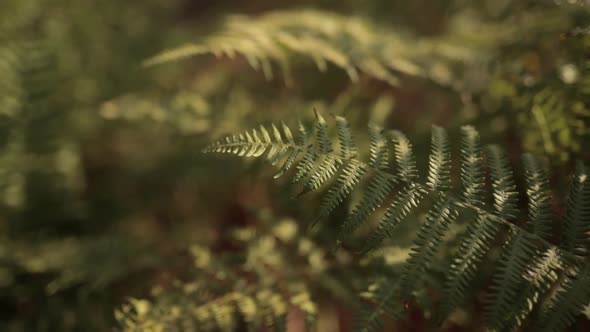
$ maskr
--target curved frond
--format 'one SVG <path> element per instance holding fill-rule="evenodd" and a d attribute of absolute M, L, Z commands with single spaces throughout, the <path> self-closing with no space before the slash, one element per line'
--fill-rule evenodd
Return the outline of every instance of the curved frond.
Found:
<path fill-rule="evenodd" d="M 412 149 L 412 145 L 406 136 L 400 132 L 395 130 L 388 133 L 394 145 L 394 153 L 397 167 L 396 172 L 400 180 L 407 182 L 411 182 L 417 180 L 418 176 L 415 159 Z"/>

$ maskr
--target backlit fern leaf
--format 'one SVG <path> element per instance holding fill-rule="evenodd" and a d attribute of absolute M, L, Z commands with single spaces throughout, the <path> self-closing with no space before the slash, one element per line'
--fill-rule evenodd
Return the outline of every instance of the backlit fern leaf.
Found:
<path fill-rule="evenodd" d="M 432 130 L 432 142 L 431 144 L 432 148 L 430 156 L 427 180 L 426 184 L 433 190 L 446 191 L 450 186 L 450 159 L 450 150 L 446 131 L 442 128 L 434 126 Z"/>
<path fill-rule="evenodd" d="M 515 190 L 516 187 L 514 183 L 512 172 L 505 153 L 497 146 L 491 145 L 486 149 L 489 169 L 491 176 L 493 192 L 494 206 L 497 216 L 505 220 L 513 220 L 518 212 L 517 208 L 518 194 Z"/>
<path fill-rule="evenodd" d="M 544 170 L 539 161 L 533 156 L 526 153 L 523 157 L 523 162 L 525 169 L 525 178 L 527 186 L 527 191 L 529 211 L 529 227 L 532 232 L 546 239 L 550 239 L 552 234 L 551 213 L 549 203 L 550 199 L 549 184 Z"/>
<path fill-rule="evenodd" d="M 405 267 L 402 277 L 402 291 L 408 294 L 412 291 L 414 284 L 423 277 L 425 272 L 435 255 L 438 249 L 440 249 L 443 239 L 451 223 L 453 223 L 458 216 L 458 211 L 450 203 L 447 198 L 441 197 L 428 212 L 425 223 L 421 226 L 416 235 L 417 239 L 414 242 L 414 246 Z"/>
<path fill-rule="evenodd" d="M 525 272 L 530 258 L 535 256 L 535 249 L 531 239 L 526 237 L 524 233 L 513 234 L 505 246 L 504 253 L 499 262 L 500 266 L 494 275 L 493 280 L 493 284 L 490 288 L 490 293 L 488 297 L 485 312 L 487 326 L 495 330 L 504 330 L 507 317 L 514 305 L 518 301 L 522 284 L 522 277 Z"/>
<path fill-rule="evenodd" d="M 582 312 L 584 307 L 590 302 L 590 268 L 587 266 L 583 268 L 576 268 L 566 272 L 566 275 L 561 283 L 558 291 L 551 299 L 549 304 L 542 312 L 541 318 L 535 326 L 536 331 L 560 332 L 564 330 L 574 322 L 576 317 Z"/>
<path fill-rule="evenodd" d="M 468 295 L 468 290 L 476 276 L 477 270 L 481 262 L 492 247 L 492 243 L 500 229 L 499 224 L 492 221 L 484 214 L 480 214 L 476 218 L 469 226 L 466 234 L 460 245 L 459 251 L 453 260 L 448 273 L 443 291 L 445 295 L 443 300 L 441 318 L 445 317 L 458 305 L 462 303 Z"/>
<path fill-rule="evenodd" d="M 588 245 L 590 242 L 590 237 L 588 233 L 590 230 L 590 179 L 588 170 L 583 163 L 579 162 L 572 180 L 571 190 L 568 202 L 568 207 L 563 228 L 562 248 L 570 252 L 573 252 L 580 256 L 587 256 Z"/>
<path fill-rule="evenodd" d="M 208 150 L 255 156 L 279 154 L 281 149 L 296 149 L 304 157 L 297 161 L 297 171 L 293 178 L 307 178 L 303 188 L 311 192 L 324 186 L 330 187 L 322 198 L 319 212 L 312 225 L 325 218 L 354 191 L 360 191 L 360 199 L 342 223 L 338 237 L 339 241 L 348 236 L 369 220 L 372 214 L 389 200 L 390 204 L 380 222 L 363 247 L 364 252 L 374 249 L 386 238 L 393 235 L 397 226 L 423 201 L 434 201 L 424 223 L 418 227 L 416 240 L 406 263 L 401 270 L 399 292 L 381 291 L 379 303 L 396 303 L 396 293 L 408 295 L 433 265 L 449 230 L 459 216 L 465 215 L 476 219 L 457 237 L 459 250 L 449 269 L 443 291 L 442 315 L 446 315 L 469 296 L 468 292 L 482 262 L 493 247 L 495 239 L 501 239 L 501 230 L 507 226 L 511 236 L 504 244 L 498 268 L 486 300 L 485 314 L 487 325 L 492 329 L 509 330 L 524 324 L 539 303 L 541 298 L 555 283 L 559 283 L 558 273 L 583 263 L 574 253 L 580 254 L 587 244 L 588 216 L 588 191 L 585 168 L 580 163 L 575 176 L 566 219 L 566 233 L 560 249 L 551 243 L 551 219 L 548 184 L 545 173 L 539 161 L 530 155 L 523 156 L 529 206 L 529 221 L 524 228 L 513 222 L 518 214 L 518 197 L 512 171 L 505 154 L 498 146 L 488 146 L 485 151 L 492 192 L 492 205 L 488 208 L 486 204 L 482 153 L 477 132 L 471 127 L 462 127 L 461 166 L 462 191 L 458 197 L 453 196 L 450 174 L 450 149 L 445 131 L 441 128 L 433 127 L 431 153 L 427 179 L 420 181 L 411 144 L 405 135 L 398 131 L 384 132 L 378 127 L 369 126 L 369 161 L 365 162 L 351 152 L 352 139 L 343 120 L 336 117 L 336 129 L 340 147 L 337 152 L 332 149 L 327 122 L 318 114 L 313 140 L 288 141 L 284 129 L 277 134 L 269 135 L 276 129 L 252 131 L 250 135 L 232 136 L 213 144 Z M 380 316 L 386 310 L 377 303 L 377 312 L 368 313 L 367 330 L 381 326 Z M 571 294 L 561 292 L 559 296 L 571 298 Z M 393 158 L 389 158 L 389 149 L 393 150 Z M 366 180 L 367 186 L 360 186 Z"/>
<path fill-rule="evenodd" d="M 461 155 L 461 178 L 463 186 L 463 192 L 462 197 L 466 202 L 475 206 L 482 206 L 485 200 L 484 193 L 484 188 L 483 161 L 478 132 L 471 126 L 463 126 L 461 129 L 462 134 Z"/>
<path fill-rule="evenodd" d="M 372 250 L 379 246 L 384 239 L 393 236 L 393 232 L 396 228 L 412 210 L 416 208 L 426 193 L 412 184 L 410 184 L 399 192 L 394 201 L 387 210 L 379 225 L 366 242 L 363 252 L 367 252 Z"/>

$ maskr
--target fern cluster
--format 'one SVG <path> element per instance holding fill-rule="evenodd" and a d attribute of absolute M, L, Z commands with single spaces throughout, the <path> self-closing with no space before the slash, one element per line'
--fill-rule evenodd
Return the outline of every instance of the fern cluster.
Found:
<path fill-rule="evenodd" d="M 316 219 L 311 225 L 325 217 L 364 182 L 368 183 L 360 201 L 341 224 L 340 239 L 361 227 L 380 206 L 387 206 L 380 222 L 360 250 L 365 253 L 376 248 L 395 232 L 397 228 L 419 205 L 428 204 L 430 208 L 424 222 L 417 226 L 416 239 L 402 273 L 399 290 L 385 297 L 384 302 L 394 296 L 411 297 L 414 287 L 425 275 L 445 244 L 451 227 L 461 221 L 467 222 L 467 229 L 460 237 L 459 250 L 448 269 L 441 308 L 442 318 L 469 297 L 474 278 L 490 252 L 501 243 L 500 256 L 486 302 L 485 314 L 487 325 L 493 330 L 509 330 L 525 323 L 535 308 L 540 307 L 539 323 L 543 330 L 559 331 L 566 327 L 590 300 L 587 293 L 587 263 L 584 258 L 588 247 L 590 223 L 590 193 L 587 168 L 580 163 L 574 175 L 565 221 L 561 227 L 562 240 L 555 244 L 552 235 L 557 231 L 550 212 L 550 195 L 546 173 L 542 161 L 530 154 L 523 155 L 528 205 L 528 221 L 522 221 L 518 205 L 518 195 L 511 167 L 505 154 L 500 147 L 493 145 L 482 148 L 477 130 L 468 126 L 462 128 L 460 188 L 452 183 L 451 148 L 446 131 L 439 127 L 432 128 L 432 142 L 427 178 L 421 181 L 410 141 L 399 131 L 370 127 L 370 154 L 367 162 L 360 158 L 346 119 L 335 116 L 335 129 L 338 139 L 337 147 L 332 143 L 330 128 L 322 115 L 316 112 L 316 123 L 310 134 L 303 124 L 299 126 L 299 134 L 295 137 L 289 127 L 283 124 L 260 128 L 227 137 L 208 146 L 204 151 L 236 154 L 245 157 L 264 157 L 279 168 L 277 178 L 293 168 L 292 181 L 300 185 L 302 194 L 326 188 Z M 548 290 L 558 284 L 560 289 L 552 295 Z"/>

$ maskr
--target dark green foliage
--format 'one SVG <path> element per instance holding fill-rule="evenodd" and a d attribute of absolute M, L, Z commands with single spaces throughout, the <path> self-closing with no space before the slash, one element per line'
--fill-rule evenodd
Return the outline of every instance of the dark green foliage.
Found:
<path fill-rule="evenodd" d="M 495 330 L 507 330 L 523 324 L 542 297 L 557 280 L 558 272 L 572 268 L 579 269 L 582 263 L 575 256 L 587 242 L 588 212 L 586 174 L 584 166 L 580 163 L 575 176 L 566 220 L 565 237 L 561 249 L 551 243 L 551 215 L 549 207 L 549 186 L 543 167 L 536 158 L 528 154 L 523 157 L 529 209 L 529 218 L 525 228 L 512 223 L 519 216 L 518 197 L 512 171 L 505 153 L 498 146 L 492 145 L 485 148 L 492 192 L 490 205 L 484 195 L 483 164 L 478 133 L 471 127 L 462 128 L 461 170 L 462 194 L 456 198 L 452 193 L 450 148 L 445 130 L 439 127 L 432 128 L 432 146 L 427 177 L 423 185 L 420 181 L 411 143 L 400 131 L 388 131 L 383 136 L 377 128 L 370 128 L 370 161 L 365 163 L 349 152 L 352 145 L 351 135 L 342 129 L 348 127 L 344 118 L 336 118 L 337 136 L 341 146 L 339 153 L 332 150 L 327 124 L 321 115 L 316 114 L 315 141 L 309 145 L 287 146 L 278 138 L 249 139 L 243 135 L 237 135 L 214 143 L 204 150 L 241 154 L 245 150 L 255 149 L 258 155 L 271 155 L 282 149 L 299 149 L 303 155 L 295 177 L 312 179 L 302 185 L 305 192 L 318 189 L 335 177 L 337 182 L 329 185 L 316 221 L 326 217 L 332 209 L 355 190 L 362 193 L 360 201 L 343 222 L 339 242 L 369 220 L 370 216 L 394 194 L 393 200 L 377 227 L 367 239 L 363 252 L 369 252 L 395 233 L 397 227 L 418 205 L 423 197 L 429 197 L 433 202 L 424 222 L 418 227 L 415 240 L 407 261 L 402 270 L 397 291 L 388 290 L 385 294 L 376 292 L 379 299 L 375 312 L 361 315 L 367 319 L 360 329 L 374 330 L 379 328 L 384 303 L 390 302 L 392 297 L 411 295 L 417 284 L 429 271 L 440 250 L 445 247 L 447 232 L 460 216 L 469 216 L 467 229 L 460 238 L 458 254 L 448 269 L 442 308 L 443 315 L 447 315 L 467 298 L 481 263 L 495 246 L 494 242 L 506 227 L 509 235 L 503 245 L 486 302 L 486 324 Z M 560 309 L 566 318 L 563 326 L 579 313 L 579 306 L 590 299 L 587 294 L 576 294 L 575 304 Z M 577 285 L 585 280 L 583 275 L 567 281 L 558 298 L 572 296 L 570 283 Z M 367 189 L 358 189 L 364 172 L 369 173 Z M 393 155 L 387 158 L 385 147 L 392 144 Z M 385 136 L 391 143 L 380 143 Z M 391 168 L 385 163 L 385 159 L 395 166 Z"/>

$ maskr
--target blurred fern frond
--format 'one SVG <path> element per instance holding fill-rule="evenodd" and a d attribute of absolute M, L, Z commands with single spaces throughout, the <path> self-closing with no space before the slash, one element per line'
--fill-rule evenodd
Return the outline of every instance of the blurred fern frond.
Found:
<path fill-rule="evenodd" d="M 154 65 L 203 54 L 225 55 L 232 58 L 238 55 L 244 56 L 252 67 L 263 72 L 267 80 L 273 77 L 274 63 L 277 63 L 286 81 L 291 82 L 290 57 L 294 54 L 312 59 L 321 71 L 326 70 L 328 63 L 344 70 L 352 81 L 357 81 L 361 73 L 392 85 L 397 86 L 400 74 L 425 77 L 445 85 L 453 85 L 458 77 L 457 67 L 473 64 L 480 64 L 491 56 L 495 47 L 509 43 L 513 40 L 517 26 L 476 23 L 468 14 L 458 15 L 450 25 L 450 30 L 445 36 L 438 38 L 421 38 L 408 33 L 377 25 L 362 17 L 347 16 L 316 10 L 271 11 L 256 17 L 239 15 L 229 16 L 218 33 L 205 37 L 202 41 L 165 51 L 145 61 L 145 65 Z M 537 30 L 536 20 L 530 17 L 521 21 L 519 29 Z M 545 25 L 563 25 L 563 17 L 554 17 L 551 22 L 544 21 Z M 532 12 L 532 16 L 542 14 Z"/>

